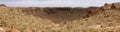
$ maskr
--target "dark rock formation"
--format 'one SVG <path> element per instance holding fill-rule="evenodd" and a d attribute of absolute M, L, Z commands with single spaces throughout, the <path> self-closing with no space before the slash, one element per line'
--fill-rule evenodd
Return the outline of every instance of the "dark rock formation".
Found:
<path fill-rule="evenodd" d="M 102 8 L 106 10 L 113 9 L 120 9 L 120 2 L 116 2 L 118 3 L 114 3 L 110 4 L 106 3 Z"/>
<path fill-rule="evenodd" d="M 0 7 L 8 7 L 4 4 L 0 4 Z"/>
<path fill-rule="evenodd" d="M 119 9 L 120 7 L 120 2 L 116 3 L 113 3 L 113 6 L 117 9 Z"/>

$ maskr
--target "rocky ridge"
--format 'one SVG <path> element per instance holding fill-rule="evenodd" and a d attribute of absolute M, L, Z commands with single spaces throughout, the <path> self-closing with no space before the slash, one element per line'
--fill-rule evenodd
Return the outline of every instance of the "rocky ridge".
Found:
<path fill-rule="evenodd" d="M 63 7 L 56 7 L 52 8 L 48 7 L 43 8 L 35 7 L 21 7 L 23 8 L 19 7 L 8 7 L 5 5 L 0 5 L 0 32 L 120 32 L 120 17 L 119 19 L 120 15 L 120 10 L 119 12 L 120 7 L 120 3 L 118 2 L 119 3 L 105 4 L 104 6 L 100 7 L 92 7 L 84 8 L 78 7 L 80 8 Z M 5 6 L 6 7 L 1 7 L 1 6 Z"/>

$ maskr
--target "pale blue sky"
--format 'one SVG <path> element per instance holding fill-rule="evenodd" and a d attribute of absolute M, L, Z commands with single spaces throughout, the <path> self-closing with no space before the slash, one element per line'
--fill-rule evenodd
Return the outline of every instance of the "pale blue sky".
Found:
<path fill-rule="evenodd" d="M 27 7 L 31 6 L 36 7 L 83 7 L 96 6 L 101 6 L 105 4 L 106 3 L 120 2 L 120 0 L 0 0 L 0 4 L 5 4 L 9 6 L 22 6 Z"/>

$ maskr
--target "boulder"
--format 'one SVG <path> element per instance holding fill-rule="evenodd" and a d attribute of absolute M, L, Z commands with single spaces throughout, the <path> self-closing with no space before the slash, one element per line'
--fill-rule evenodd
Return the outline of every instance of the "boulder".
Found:
<path fill-rule="evenodd" d="M 103 5 L 105 6 L 101 7 L 106 10 L 111 9 L 112 4 L 109 4 L 107 3 Z"/>
<path fill-rule="evenodd" d="M 120 7 L 120 2 L 115 3 L 111 4 L 117 9 L 119 9 Z"/>

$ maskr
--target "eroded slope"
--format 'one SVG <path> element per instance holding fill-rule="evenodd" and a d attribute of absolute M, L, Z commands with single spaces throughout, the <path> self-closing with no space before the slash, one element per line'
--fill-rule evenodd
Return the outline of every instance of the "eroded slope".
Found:
<path fill-rule="evenodd" d="M 97 7 L 81 8 L 72 8 L 68 7 L 60 8 L 62 7 L 56 8 L 45 8 L 31 7 L 27 8 L 11 7 L 0 7 L 0 31 L 3 32 L 120 32 L 120 21 L 119 23 L 120 19 L 120 13 L 119 9 L 120 9 L 119 7 L 120 5 L 117 5 L 120 3 L 114 3 L 112 4 L 105 4 L 105 6 L 101 7 Z"/>

